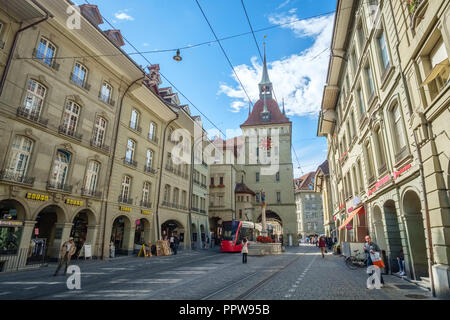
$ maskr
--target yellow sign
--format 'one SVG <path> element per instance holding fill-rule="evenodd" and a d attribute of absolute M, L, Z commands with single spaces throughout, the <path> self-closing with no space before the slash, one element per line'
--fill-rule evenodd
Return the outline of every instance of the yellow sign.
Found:
<path fill-rule="evenodd" d="M 151 250 L 147 252 L 146 249 L 145 244 L 143 244 L 138 254 L 138 258 L 139 257 L 142 255 L 144 257 L 152 257 Z M 151 243 L 149 243 L 149 248 L 151 248 Z"/>
<path fill-rule="evenodd" d="M 81 206 L 83 205 L 83 201 L 68 199 L 66 199 L 65 202 L 67 204 L 77 206 Z"/>
<path fill-rule="evenodd" d="M 151 213 L 151 211 L 147 210 L 141 210 L 141 213 L 145 215 L 150 215 Z"/>
<path fill-rule="evenodd" d="M 27 193 L 26 196 L 27 199 L 35 200 L 40 201 L 47 201 L 49 200 L 49 196 L 45 195 L 38 194 L 32 193 Z"/>
<path fill-rule="evenodd" d="M 120 211 L 131 212 L 131 208 L 127 207 L 120 206 Z"/>

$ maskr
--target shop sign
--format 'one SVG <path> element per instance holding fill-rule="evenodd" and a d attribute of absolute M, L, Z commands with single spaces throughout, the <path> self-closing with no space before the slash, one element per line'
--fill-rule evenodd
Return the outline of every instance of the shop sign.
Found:
<path fill-rule="evenodd" d="M 4 220 L 0 220 L 0 227 L 19 227 L 23 226 L 23 222 L 19 221 Z"/>
<path fill-rule="evenodd" d="M 352 229 L 352 225 L 348 224 L 346 227 L 347 230 L 351 230 Z"/>
<path fill-rule="evenodd" d="M 387 175 L 376 183 L 374 187 L 368 191 L 368 194 L 369 196 L 379 189 L 382 186 L 387 183 L 390 179 L 390 175 L 389 174 Z"/>
<path fill-rule="evenodd" d="M 141 213 L 145 215 L 150 215 L 151 213 L 151 211 L 147 210 L 141 210 Z"/>
<path fill-rule="evenodd" d="M 398 171 L 394 171 L 394 180 L 398 178 L 401 174 L 408 170 L 412 167 L 412 164 L 411 163 L 407 165 L 402 168 Z"/>
<path fill-rule="evenodd" d="M 122 206 L 120 206 L 119 209 L 121 211 L 127 212 L 131 212 L 131 208 Z"/>
<path fill-rule="evenodd" d="M 135 222 L 136 226 L 139 226 L 141 222 L 140 220 L 136 220 Z"/>
<path fill-rule="evenodd" d="M 37 235 L 39 235 L 39 228 L 35 228 L 34 230 L 34 234 Z"/>
<path fill-rule="evenodd" d="M 35 200 L 40 201 L 47 201 L 49 200 L 49 196 L 45 195 L 38 194 L 32 193 L 27 193 L 26 196 L 27 199 Z"/>
<path fill-rule="evenodd" d="M 83 205 L 83 201 L 68 199 L 66 199 L 65 202 L 67 204 L 77 206 L 81 206 Z"/>

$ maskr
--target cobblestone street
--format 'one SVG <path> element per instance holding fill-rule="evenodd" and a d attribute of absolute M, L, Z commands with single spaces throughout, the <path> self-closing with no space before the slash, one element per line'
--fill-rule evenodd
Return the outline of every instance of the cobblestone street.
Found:
<path fill-rule="evenodd" d="M 209 299 L 216 300 L 312 300 L 333 299 L 372 300 L 409 299 L 407 295 L 413 295 L 422 299 L 432 299 L 429 292 L 395 276 L 384 275 L 386 286 L 379 290 L 369 290 L 365 287 L 367 276 L 364 269 L 350 270 L 345 266 L 343 258 L 331 254 L 321 257 L 317 247 L 306 245 L 296 248 L 288 248 L 284 254 L 276 256 L 249 257 L 247 265 L 242 265 L 240 254 L 225 254 L 214 250 L 187 252 L 175 256 L 146 258 L 126 257 L 108 261 L 82 261 L 78 263 L 81 269 L 81 290 L 68 290 L 66 284 L 67 276 L 52 276 L 56 266 L 52 265 L 38 270 L 4 274 L 0 274 L 0 299 L 68 299 L 120 299 L 205 300 Z"/>

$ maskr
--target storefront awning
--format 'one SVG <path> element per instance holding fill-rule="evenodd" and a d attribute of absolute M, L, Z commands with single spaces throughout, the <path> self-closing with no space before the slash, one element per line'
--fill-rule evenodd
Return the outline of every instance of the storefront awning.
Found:
<path fill-rule="evenodd" d="M 361 207 L 353 211 L 347 219 L 343 222 L 339 228 L 339 230 L 341 230 L 347 226 L 353 219 L 356 215 L 356 214 L 360 214 L 365 212 L 364 206 Z"/>
<path fill-rule="evenodd" d="M 443 61 L 435 66 L 431 72 L 425 80 L 421 85 L 422 87 L 429 84 L 431 82 L 437 78 L 437 76 L 441 74 L 442 73 L 447 75 L 448 77 L 448 70 L 450 67 L 450 63 L 448 58 Z M 448 79 L 443 79 L 446 80 Z"/>

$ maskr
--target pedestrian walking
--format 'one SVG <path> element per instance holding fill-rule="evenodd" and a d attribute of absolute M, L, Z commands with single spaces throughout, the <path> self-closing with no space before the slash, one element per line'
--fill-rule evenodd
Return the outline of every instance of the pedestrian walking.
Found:
<path fill-rule="evenodd" d="M 376 252 L 377 253 L 381 256 L 381 251 L 378 245 L 372 241 L 370 236 L 367 235 L 365 238 L 364 249 L 365 255 L 367 260 L 366 265 L 368 267 L 372 265 L 373 265 L 373 263 L 371 257 L 371 253 L 373 256 Z M 384 280 L 380 271 L 380 275 L 381 287 L 385 286 L 384 285 Z M 371 277 L 373 273 L 373 272 L 368 276 Z"/>
<path fill-rule="evenodd" d="M 174 239 L 173 242 L 173 254 L 176 255 L 178 250 L 179 243 L 179 239 L 177 235 L 174 235 L 173 238 Z"/>
<path fill-rule="evenodd" d="M 172 233 L 169 239 L 169 245 L 173 255 L 174 253 L 175 255 L 174 243 L 175 239 L 173 235 Z"/>
<path fill-rule="evenodd" d="M 242 252 L 243 263 L 246 264 L 247 262 L 248 246 L 248 242 L 247 238 L 244 238 L 242 243 L 242 247 L 241 254 Z"/>
<path fill-rule="evenodd" d="M 63 264 L 65 265 L 64 275 L 68 274 L 67 273 L 67 270 L 72 256 L 73 256 L 76 251 L 76 247 L 74 241 L 74 240 L 71 236 L 68 241 L 64 242 L 60 250 L 59 259 L 59 263 L 57 268 L 54 274 L 55 277 L 58 273 Z"/>
<path fill-rule="evenodd" d="M 318 241 L 318 245 L 320 249 L 322 256 L 323 259 L 324 257 L 324 255 L 326 251 L 326 242 L 324 237 L 320 237 Z"/>
<path fill-rule="evenodd" d="M 206 236 L 206 249 L 210 248 L 209 247 L 210 241 L 209 236 Z"/>
<path fill-rule="evenodd" d="M 406 275 L 405 269 L 405 265 L 404 254 L 403 249 L 400 249 L 399 256 L 397 258 L 398 263 L 399 267 L 399 270 L 398 275 L 402 276 Z"/>

